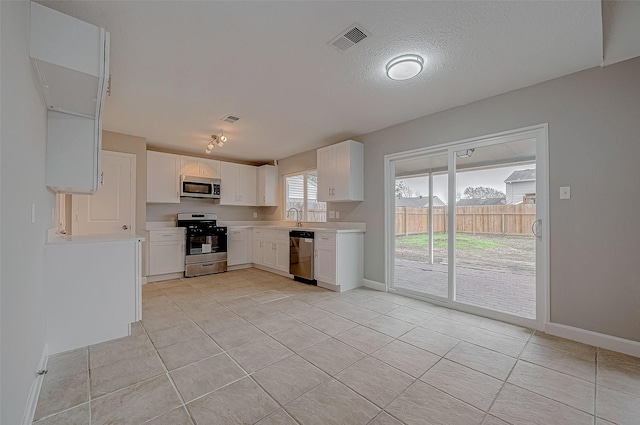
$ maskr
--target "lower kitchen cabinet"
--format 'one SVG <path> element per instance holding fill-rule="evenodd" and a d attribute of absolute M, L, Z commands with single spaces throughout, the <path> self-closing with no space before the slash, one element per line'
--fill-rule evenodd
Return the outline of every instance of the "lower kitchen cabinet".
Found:
<path fill-rule="evenodd" d="M 315 277 L 318 282 L 318 286 L 341 292 L 361 286 L 363 279 L 363 267 L 364 237 L 363 233 L 357 233 L 315 232 L 315 263 L 314 267 Z"/>
<path fill-rule="evenodd" d="M 271 269 L 280 271 L 288 274 L 289 270 L 289 242 L 288 229 L 253 229 L 253 263 Z"/>
<path fill-rule="evenodd" d="M 230 227 L 228 230 L 227 261 L 228 267 L 251 263 L 253 259 L 251 241 L 251 229 L 245 228 L 236 228 Z"/>
<path fill-rule="evenodd" d="M 70 237 L 58 242 L 49 242 L 45 247 L 45 285 L 44 294 L 47 329 L 46 342 L 51 355 L 95 344 L 129 335 L 131 323 L 142 320 L 142 308 L 141 278 L 142 274 L 141 245 L 142 238 L 136 238 L 112 240 L 108 238 L 91 240 L 86 237 Z"/>
<path fill-rule="evenodd" d="M 149 276 L 167 275 L 178 273 L 183 273 L 185 269 L 185 228 L 181 227 L 165 228 L 149 230 Z M 160 280 L 151 278 L 150 280 Z"/>

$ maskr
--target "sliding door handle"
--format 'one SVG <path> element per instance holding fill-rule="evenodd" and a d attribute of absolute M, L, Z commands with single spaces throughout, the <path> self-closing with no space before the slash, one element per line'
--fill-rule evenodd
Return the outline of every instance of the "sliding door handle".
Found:
<path fill-rule="evenodd" d="M 538 219 L 534 221 L 532 225 L 532 233 L 538 238 L 542 238 L 542 227 L 541 229 L 542 223 L 542 219 Z"/>

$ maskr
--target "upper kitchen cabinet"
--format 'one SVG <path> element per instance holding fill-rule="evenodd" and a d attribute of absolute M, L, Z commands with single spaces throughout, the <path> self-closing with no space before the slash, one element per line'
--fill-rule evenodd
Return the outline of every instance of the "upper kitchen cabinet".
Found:
<path fill-rule="evenodd" d="M 30 21 L 30 56 L 48 112 L 47 159 L 46 184 L 57 192 L 90 194 L 96 191 L 99 185 L 102 118 L 109 73 L 109 33 L 103 29 L 32 2 Z"/>
<path fill-rule="evenodd" d="M 277 206 L 277 187 L 278 171 L 276 166 L 270 165 L 264 165 L 257 168 L 257 206 Z"/>
<path fill-rule="evenodd" d="M 152 151 L 147 151 L 147 203 L 180 203 L 180 186 L 181 156 L 171 154 Z"/>
<path fill-rule="evenodd" d="M 364 144 L 350 140 L 319 149 L 317 151 L 318 196 L 318 200 L 331 202 L 364 201 Z"/>
<path fill-rule="evenodd" d="M 212 160 L 185 156 L 181 156 L 181 174 L 183 175 L 216 178 L 220 178 L 221 172 L 221 162 L 218 160 Z"/>
<path fill-rule="evenodd" d="M 220 205 L 238 205 L 255 206 L 257 194 L 256 191 L 256 182 L 257 176 L 256 167 L 247 165 L 225 162 L 221 162 L 221 192 Z"/>

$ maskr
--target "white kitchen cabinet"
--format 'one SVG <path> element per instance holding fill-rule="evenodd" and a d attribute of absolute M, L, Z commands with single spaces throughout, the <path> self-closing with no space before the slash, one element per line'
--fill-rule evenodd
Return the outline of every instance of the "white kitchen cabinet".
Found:
<path fill-rule="evenodd" d="M 221 192 L 220 205 L 237 205 L 256 206 L 256 182 L 257 176 L 256 167 L 240 164 L 225 162 L 221 162 Z"/>
<path fill-rule="evenodd" d="M 264 230 L 263 235 L 263 265 L 271 268 L 275 268 L 276 264 L 277 252 L 277 245 L 275 241 L 275 230 Z"/>
<path fill-rule="evenodd" d="M 147 203 L 180 203 L 180 185 L 181 157 L 177 155 L 152 151 L 147 151 Z"/>
<path fill-rule="evenodd" d="M 251 263 L 253 258 L 251 252 L 251 239 L 249 235 L 252 230 L 244 228 L 228 228 L 228 237 L 227 262 L 228 266 L 232 266 Z"/>
<path fill-rule="evenodd" d="M 264 165 L 257 168 L 257 206 L 278 206 L 277 197 L 278 170 L 276 166 L 270 165 Z"/>
<path fill-rule="evenodd" d="M 180 174 L 183 175 L 216 178 L 220 178 L 221 170 L 220 172 L 221 165 L 220 161 L 186 156 L 181 156 L 181 170 Z"/>
<path fill-rule="evenodd" d="M 317 150 L 318 196 L 318 200 L 330 202 L 364 201 L 364 144 L 355 141 L 350 140 L 322 148 Z"/>
<path fill-rule="evenodd" d="M 290 246 L 289 239 L 288 230 L 281 231 L 277 229 L 276 234 L 275 242 L 276 246 L 276 262 L 275 267 L 276 269 L 287 273 L 289 272 L 290 252 Z"/>
<path fill-rule="evenodd" d="M 109 33 L 103 29 L 36 3 L 32 1 L 30 17 L 30 36 L 29 53 L 42 96 L 48 109 L 47 114 L 46 185 L 59 193 L 91 194 L 98 190 L 101 171 L 100 162 L 103 111 L 109 73 Z"/>
<path fill-rule="evenodd" d="M 253 260 L 252 262 L 257 265 L 263 265 L 263 229 L 253 229 L 253 247 L 252 254 Z"/>
<path fill-rule="evenodd" d="M 288 229 L 253 229 L 253 263 L 259 265 L 286 273 L 289 273 L 289 242 Z"/>
<path fill-rule="evenodd" d="M 141 267 L 141 238 L 136 238 L 117 240 L 91 240 L 84 236 L 51 241 L 45 247 L 44 298 L 46 302 L 44 306 L 47 326 L 46 339 L 49 354 L 51 355 L 99 343 L 129 335 L 131 323 L 142 320 Z"/>
<path fill-rule="evenodd" d="M 180 227 L 174 228 L 165 228 L 149 230 L 149 276 L 154 276 L 167 274 L 180 273 L 184 272 L 185 268 L 185 228 Z"/>
<path fill-rule="evenodd" d="M 363 278 L 363 263 L 364 241 L 363 233 L 357 232 L 342 233 L 326 232 L 315 232 L 315 263 L 314 267 L 315 277 L 319 286 L 341 292 L 361 286 Z"/>

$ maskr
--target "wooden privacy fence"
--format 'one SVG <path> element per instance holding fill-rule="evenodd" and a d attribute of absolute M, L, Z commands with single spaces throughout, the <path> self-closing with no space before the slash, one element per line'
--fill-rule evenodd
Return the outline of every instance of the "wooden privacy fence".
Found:
<path fill-rule="evenodd" d="M 532 235 L 531 228 L 536 218 L 536 206 L 532 204 L 520 204 L 516 205 L 474 206 L 456 206 L 456 232 L 461 233 L 515 235 Z M 429 208 L 396 207 L 395 222 L 395 235 L 404 235 L 428 233 L 429 225 Z M 445 233 L 448 225 L 448 207 L 434 207 L 433 216 L 433 227 L 434 233 Z"/>

